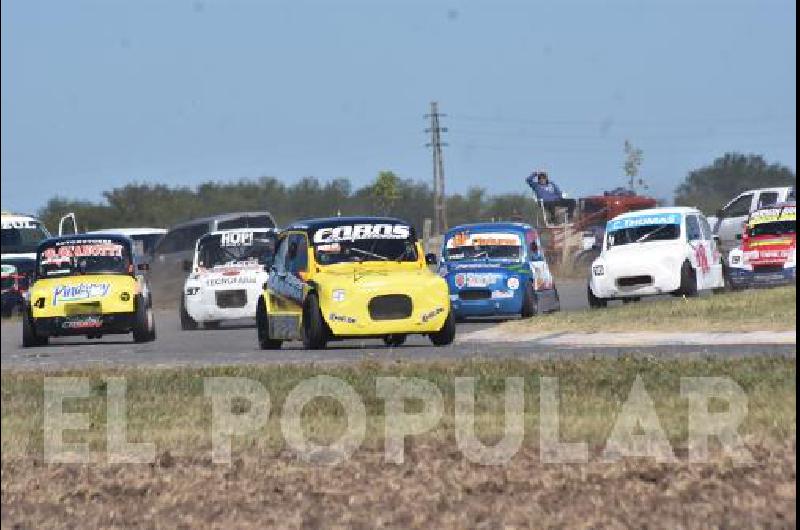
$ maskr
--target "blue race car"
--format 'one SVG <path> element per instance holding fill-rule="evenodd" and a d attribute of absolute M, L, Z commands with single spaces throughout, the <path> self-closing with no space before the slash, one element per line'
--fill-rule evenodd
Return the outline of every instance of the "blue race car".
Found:
<path fill-rule="evenodd" d="M 479 223 L 455 227 L 445 234 L 442 247 L 442 258 L 438 272 L 447 280 L 452 307 L 458 319 L 476 316 L 504 316 L 519 315 L 523 317 L 530 317 L 540 313 L 560 310 L 559 296 L 543 253 L 538 232 L 529 225 L 521 223 Z"/>

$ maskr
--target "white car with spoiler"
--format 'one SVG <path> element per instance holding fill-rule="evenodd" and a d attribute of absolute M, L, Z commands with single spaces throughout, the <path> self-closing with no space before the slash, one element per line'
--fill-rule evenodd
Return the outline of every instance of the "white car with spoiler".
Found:
<path fill-rule="evenodd" d="M 193 262 L 187 264 L 189 275 L 185 282 L 180 304 L 180 318 L 182 330 L 196 329 L 201 325 L 207 328 L 216 328 L 221 321 L 253 318 L 256 313 L 256 305 L 268 278 L 268 271 L 273 260 L 277 235 L 276 230 L 247 228 L 212 232 L 200 237 L 196 244 Z"/>
<path fill-rule="evenodd" d="M 644 296 L 667 294 L 694 296 L 700 290 L 721 289 L 724 285 L 721 258 L 708 221 L 698 209 L 684 207 L 658 208 L 629 212 L 616 217 L 607 223 L 601 254 L 591 265 L 589 285 L 587 294 L 590 307 L 605 307 L 610 300 L 632 301 Z"/>

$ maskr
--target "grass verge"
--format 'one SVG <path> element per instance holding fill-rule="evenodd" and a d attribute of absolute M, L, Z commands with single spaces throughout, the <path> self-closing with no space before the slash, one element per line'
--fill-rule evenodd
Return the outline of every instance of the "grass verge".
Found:
<path fill-rule="evenodd" d="M 508 322 L 497 329 L 498 333 L 540 332 L 545 333 L 561 332 L 642 331 L 679 332 L 691 331 L 734 332 L 771 330 L 778 331 L 796 330 L 796 286 L 777 288 L 741 291 L 689 299 L 675 298 L 611 306 L 604 309 L 561 312 L 524 320 Z"/>
<path fill-rule="evenodd" d="M 442 393 L 445 413 L 431 435 L 440 440 L 452 439 L 454 419 L 454 383 L 456 377 L 476 377 L 476 430 L 490 439 L 503 432 L 505 377 L 524 378 L 526 439 L 535 444 L 538 440 L 540 382 L 543 376 L 557 378 L 560 392 L 561 422 L 564 439 L 603 444 L 636 377 L 641 377 L 656 407 L 663 428 L 674 444 L 683 445 L 687 436 L 687 401 L 680 396 L 681 377 L 729 377 L 742 387 L 749 398 L 749 412 L 743 428 L 748 435 L 781 439 L 795 435 L 796 360 L 769 357 L 728 360 L 663 360 L 635 358 L 529 362 L 509 360 L 426 363 L 364 363 L 354 366 L 318 367 L 301 365 L 221 367 L 203 369 L 123 370 L 71 370 L 47 375 L 87 378 L 92 397 L 66 400 L 65 410 L 89 413 L 91 429 L 67 434 L 72 438 L 90 442 L 91 449 L 101 452 L 105 449 L 106 376 L 120 376 L 126 378 L 129 439 L 154 441 L 162 452 L 209 452 L 210 445 L 211 402 L 203 393 L 203 378 L 216 376 L 249 378 L 261 384 L 269 393 L 273 411 L 264 427 L 236 442 L 242 447 L 270 450 L 284 446 L 278 417 L 287 394 L 300 382 L 322 373 L 344 380 L 361 397 L 367 410 L 367 446 L 382 443 L 384 403 L 376 394 L 377 377 L 417 377 L 433 383 Z M 2 456 L 42 455 L 43 373 L 3 371 L 2 376 Z M 344 427 L 344 410 L 330 398 L 318 398 L 305 407 L 303 415 L 307 431 L 322 441 L 336 438 Z"/>

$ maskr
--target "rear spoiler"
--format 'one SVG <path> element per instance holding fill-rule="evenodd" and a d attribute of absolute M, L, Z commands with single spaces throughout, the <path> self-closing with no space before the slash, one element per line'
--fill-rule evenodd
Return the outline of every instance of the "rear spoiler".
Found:
<path fill-rule="evenodd" d="M 75 213 L 68 213 L 61 217 L 59 222 L 59 226 L 58 235 L 60 236 L 64 235 L 64 222 L 68 219 L 72 221 L 73 230 L 72 234 L 77 234 L 78 230 Z"/>

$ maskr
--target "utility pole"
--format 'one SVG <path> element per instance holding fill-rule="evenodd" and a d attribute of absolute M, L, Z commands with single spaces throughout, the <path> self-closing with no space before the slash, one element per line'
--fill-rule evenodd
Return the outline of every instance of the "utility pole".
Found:
<path fill-rule="evenodd" d="M 439 118 L 447 116 L 438 112 L 438 106 L 437 102 L 431 102 L 430 107 L 430 113 L 425 115 L 425 119 L 430 118 L 430 127 L 424 131 L 431 133 L 431 142 L 425 145 L 432 148 L 433 158 L 433 181 L 434 203 L 433 231 L 434 235 L 441 235 L 447 228 L 445 186 L 443 164 L 442 147 L 448 144 L 441 142 L 441 133 L 447 132 L 447 128 L 440 126 Z"/>

